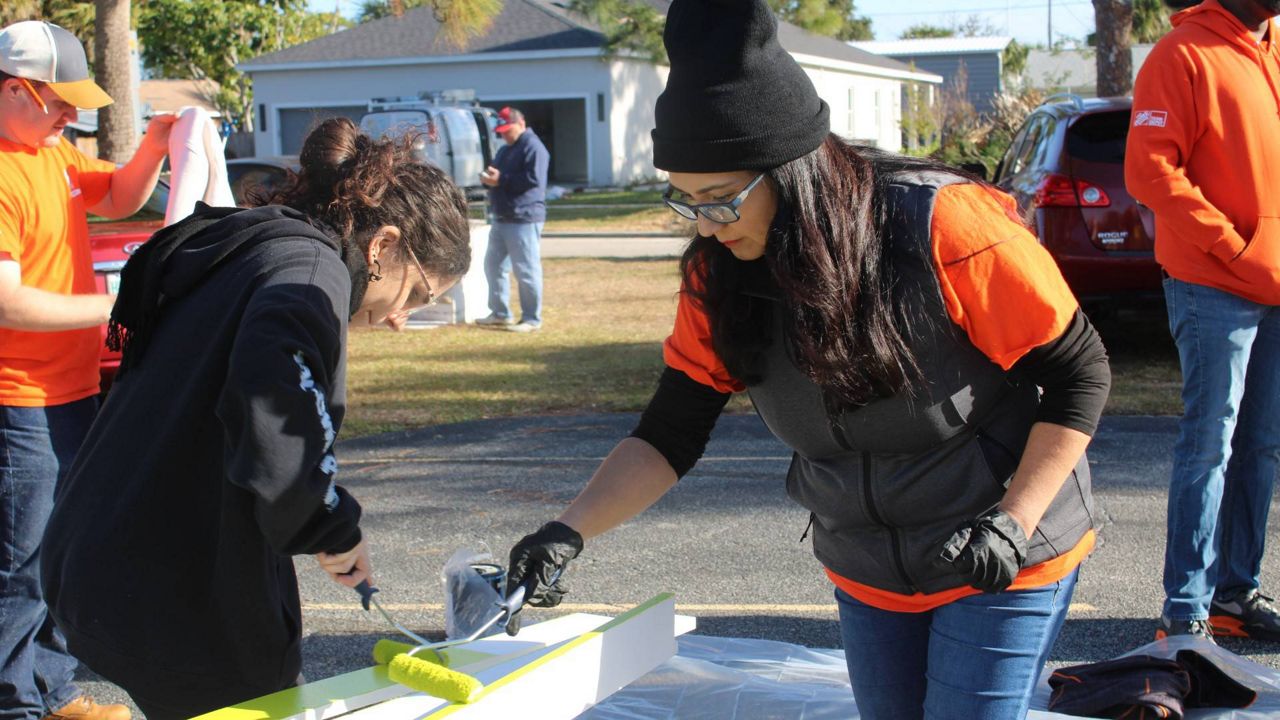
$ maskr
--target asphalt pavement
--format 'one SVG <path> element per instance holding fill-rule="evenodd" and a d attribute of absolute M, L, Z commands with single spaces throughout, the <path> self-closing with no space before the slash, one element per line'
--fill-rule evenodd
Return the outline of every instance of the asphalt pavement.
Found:
<path fill-rule="evenodd" d="M 699 634 L 778 640 L 815 647 L 839 647 L 833 591 L 802 537 L 808 514 L 786 498 L 783 486 L 789 454 L 754 415 L 722 416 L 703 461 L 648 512 L 589 544 L 567 573 L 572 591 L 556 610 L 528 609 L 528 622 L 578 610 L 612 614 L 661 592 L 675 592 L 679 611 L 697 617 Z M 495 419 L 374 436 L 339 443 L 340 481 L 361 500 L 382 601 L 405 624 L 429 634 L 443 635 L 443 591 L 438 572 L 458 547 L 489 548 L 502 559 L 512 543 L 554 516 L 571 500 L 613 445 L 633 428 L 637 415 L 620 414 Z M 1069 618 L 1050 659 L 1057 666 L 1108 659 L 1151 640 L 1160 606 L 1160 572 L 1164 541 L 1165 492 L 1176 425 L 1175 417 L 1106 417 L 1089 451 L 1099 527 L 1099 546 L 1084 566 Z M 392 633 L 360 610 L 356 594 L 329 581 L 310 558 L 297 559 L 304 609 L 306 677 L 322 678 L 368 665 L 373 641 Z M 1280 647 L 1225 639 L 1223 646 L 1273 668 L 1280 668 Z M 1277 533 L 1273 527 L 1268 536 L 1273 550 L 1263 564 L 1264 589 L 1277 581 Z M 87 687 L 100 697 L 121 698 L 120 691 L 93 681 Z"/>

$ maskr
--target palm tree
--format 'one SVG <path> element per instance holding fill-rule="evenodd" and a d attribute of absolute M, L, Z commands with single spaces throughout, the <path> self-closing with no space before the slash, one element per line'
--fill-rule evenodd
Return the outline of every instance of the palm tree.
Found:
<path fill-rule="evenodd" d="M 131 63 L 135 57 L 130 48 L 130 0 L 93 0 L 96 9 L 95 30 L 95 62 L 97 83 L 115 100 L 113 104 L 99 111 L 97 133 L 99 156 L 116 163 L 125 163 L 132 157 L 137 145 L 138 130 L 134 125 L 134 98 L 131 77 Z"/>
<path fill-rule="evenodd" d="M 1101 97 L 1129 95 L 1132 89 L 1132 57 L 1131 53 L 1134 0 L 1092 0 L 1095 10 L 1096 32 L 1097 94 Z"/>

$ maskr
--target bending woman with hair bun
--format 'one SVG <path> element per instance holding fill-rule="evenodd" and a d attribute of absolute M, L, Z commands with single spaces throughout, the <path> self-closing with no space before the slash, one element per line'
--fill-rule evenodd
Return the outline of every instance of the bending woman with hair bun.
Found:
<path fill-rule="evenodd" d="M 1110 388 L 1105 351 L 1051 258 L 1018 219 L 1008 195 L 946 166 L 851 145 L 829 132 L 829 110 L 800 66 L 777 42 L 775 19 L 764 0 L 674 0 L 663 32 L 671 71 L 655 111 L 654 165 L 669 173 L 668 205 L 698 227 L 682 263 L 683 287 L 659 385 L 633 434 L 615 448 L 560 518 L 518 541 L 510 554 L 509 587 L 523 584 L 532 605 L 556 605 L 565 589 L 548 580 L 582 551 L 584 543 L 648 508 L 695 465 L 731 392 L 746 391 L 769 429 L 795 452 L 785 483 L 790 497 L 810 512 L 814 553 L 834 586 L 852 688 L 861 718 L 1011 720 L 1025 716 L 1033 689 L 1065 617 L 1080 565 L 1095 543 L 1088 465 L 1084 453 Z"/>
<path fill-rule="evenodd" d="M 198 207 L 193 216 L 158 233 L 128 261 L 109 330 L 109 342 L 124 350 L 119 375 L 58 497 L 42 548 L 42 575 L 49 608 L 75 657 L 128 692 L 149 719 L 186 718 L 297 684 L 300 669 L 300 603 L 291 555 L 311 554 L 335 581 L 350 588 L 371 576 L 367 539 L 360 533 L 360 505 L 338 484 L 334 442 L 344 416 L 347 324 L 402 327 L 407 314 L 439 297 L 467 270 L 471 254 L 464 196 L 439 169 L 414 162 L 410 142 L 373 141 L 344 118 L 321 124 L 304 142 L 300 169 L 266 205 L 250 209 Z"/>

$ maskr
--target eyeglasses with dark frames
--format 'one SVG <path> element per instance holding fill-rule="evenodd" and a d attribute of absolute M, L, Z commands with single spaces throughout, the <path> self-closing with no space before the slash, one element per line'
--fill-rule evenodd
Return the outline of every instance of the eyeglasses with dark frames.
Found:
<path fill-rule="evenodd" d="M 696 221 L 699 214 L 711 221 L 720 224 L 730 224 L 741 219 L 739 209 L 750 193 L 765 176 L 765 173 L 761 173 L 730 201 L 694 204 L 683 202 L 672 198 L 675 188 L 669 185 L 663 196 L 663 200 L 669 208 L 686 219 Z"/>

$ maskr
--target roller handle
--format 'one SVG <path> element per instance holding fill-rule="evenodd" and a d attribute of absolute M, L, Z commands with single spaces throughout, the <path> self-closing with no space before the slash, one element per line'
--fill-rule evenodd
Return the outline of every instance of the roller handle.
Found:
<path fill-rule="evenodd" d="M 361 597 L 362 605 L 365 611 L 370 611 L 370 604 L 374 594 L 380 591 L 366 580 L 360 582 L 354 589 Z"/>

